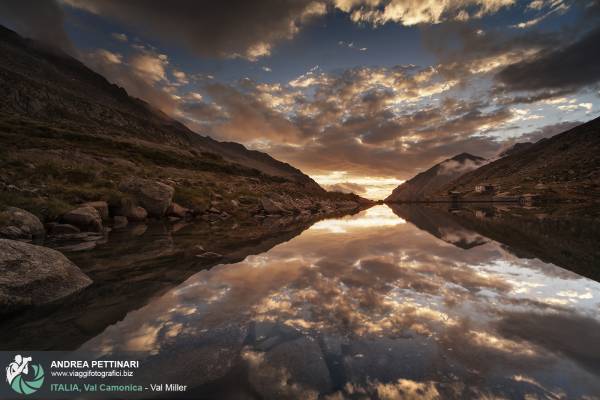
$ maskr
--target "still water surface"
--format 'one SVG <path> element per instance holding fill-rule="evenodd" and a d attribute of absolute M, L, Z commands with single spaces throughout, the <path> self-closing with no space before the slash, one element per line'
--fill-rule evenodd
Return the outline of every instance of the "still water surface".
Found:
<path fill-rule="evenodd" d="M 600 284 L 523 251 L 517 251 L 478 232 L 435 217 L 416 225 L 398 215 L 415 215 L 414 210 L 393 210 L 385 206 L 377 206 L 353 216 L 319 222 L 287 242 L 233 264 L 222 264 L 195 274 L 142 307 L 132 311 L 80 346 L 80 350 L 109 351 L 131 350 L 149 352 L 144 374 L 157 374 L 190 385 L 198 398 L 379 398 L 384 399 L 443 398 L 600 398 Z M 560 260 L 571 255 L 551 254 L 549 259 Z M 592 267 L 597 260 L 594 254 L 586 258 Z M 485 213 L 476 215 L 481 219 L 491 218 Z"/>

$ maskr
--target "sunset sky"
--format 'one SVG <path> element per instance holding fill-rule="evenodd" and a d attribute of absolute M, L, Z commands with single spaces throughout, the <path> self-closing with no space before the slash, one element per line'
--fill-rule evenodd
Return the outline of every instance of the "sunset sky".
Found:
<path fill-rule="evenodd" d="M 370 198 L 384 198 L 398 183 L 461 151 L 489 158 L 516 141 L 538 140 L 600 115 L 600 1 L 596 0 L 336 0 L 194 1 L 90 0 L 34 1 L 3 0 L 0 4 L 0 23 L 24 35 L 54 43 L 125 89 L 186 124 L 192 130 L 216 139 L 239 142 L 296 166 L 329 189 L 350 190 Z"/>

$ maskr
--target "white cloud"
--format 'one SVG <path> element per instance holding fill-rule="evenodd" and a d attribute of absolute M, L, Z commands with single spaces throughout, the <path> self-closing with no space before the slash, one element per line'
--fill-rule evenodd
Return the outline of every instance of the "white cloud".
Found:
<path fill-rule="evenodd" d="M 351 19 L 355 22 L 366 22 L 376 25 L 382 25 L 388 22 L 395 22 L 407 26 L 425 23 L 436 24 L 446 20 L 453 20 L 464 21 L 474 18 L 479 18 L 497 12 L 501 9 L 515 4 L 515 0 L 446 0 L 442 1 L 436 0 L 392 0 L 388 2 L 381 0 L 334 0 L 334 4 L 338 9 L 351 14 Z"/>
<path fill-rule="evenodd" d="M 165 55 L 156 55 L 148 53 L 146 54 L 138 54 L 133 56 L 130 61 L 131 66 L 139 76 L 150 82 L 157 82 L 166 79 L 165 71 L 165 67 L 168 63 L 168 60 Z"/>
<path fill-rule="evenodd" d="M 112 33 L 111 37 L 112 36 L 115 39 L 122 42 L 127 42 L 128 40 L 128 38 L 126 34 L 122 33 Z"/>

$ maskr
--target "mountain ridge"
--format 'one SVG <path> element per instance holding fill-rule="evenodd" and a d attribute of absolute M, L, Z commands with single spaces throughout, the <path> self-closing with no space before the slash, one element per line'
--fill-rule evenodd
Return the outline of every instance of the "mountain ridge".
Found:
<path fill-rule="evenodd" d="M 400 202 L 423 201 L 427 199 L 428 195 L 434 192 L 464 172 L 484 163 L 486 159 L 464 152 L 445 160 L 422 172 L 397 187 L 384 201 L 389 203 Z"/>

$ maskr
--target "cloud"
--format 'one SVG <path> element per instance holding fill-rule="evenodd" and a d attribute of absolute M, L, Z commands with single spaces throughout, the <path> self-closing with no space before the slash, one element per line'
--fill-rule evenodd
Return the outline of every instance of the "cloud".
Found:
<path fill-rule="evenodd" d="M 481 17 L 498 12 L 502 8 L 509 7 L 515 4 L 515 0 L 448 0 L 444 1 L 432 0 L 392 0 L 388 1 L 380 0 L 334 0 L 335 7 L 350 14 L 352 21 L 359 23 L 368 23 L 376 26 L 392 22 L 408 26 L 423 24 L 437 24 L 442 22 L 455 20 L 462 21 Z"/>
<path fill-rule="evenodd" d="M 32 3 L 27 1 L 19 0 L 4 0 L 0 2 L 0 24 L 4 25 L 14 30 L 23 36 L 35 39 L 55 46 L 70 54 L 75 54 L 75 49 L 64 28 L 64 16 L 61 8 L 56 1 L 50 0 Z"/>
<path fill-rule="evenodd" d="M 576 41 L 555 50 L 550 50 L 531 60 L 526 59 L 508 66 L 502 70 L 495 76 L 502 89 L 509 91 L 567 90 L 575 91 L 586 86 L 596 84 L 600 79 L 600 54 L 597 50 L 597 45 L 600 41 L 600 28 L 595 28 Z"/>
<path fill-rule="evenodd" d="M 128 40 L 128 38 L 126 34 L 122 33 L 112 33 L 111 36 L 116 40 L 123 42 L 127 42 Z"/>
<path fill-rule="evenodd" d="M 143 0 L 64 0 L 67 4 L 90 12 L 117 20 L 140 32 L 152 35 L 161 40 L 167 40 L 184 45 L 199 55 L 213 57 L 243 57 L 253 61 L 270 54 L 274 45 L 294 37 L 303 26 L 327 12 L 326 4 L 322 1 L 310 0 L 266 0 L 257 2 L 242 0 L 236 0 L 225 3 L 182 0 L 148 2 Z"/>
<path fill-rule="evenodd" d="M 336 184 L 328 185 L 324 185 L 324 188 L 329 191 L 339 192 L 344 193 L 354 193 L 360 195 L 364 195 L 367 190 L 364 186 L 355 183 L 349 182 L 341 182 Z"/>
<path fill-rule="evenodd" d="M 93 52 L 81 54 L 82 61 L 91 68 L 105 77 L 110 81 L 124 88 L 131 95 L 146 101 L 158 109 L 170 115 L 175 115 L 178 105 L 172 96 L 158 84 L 164 83 L 166 58 L 157 55 L 134 53 L 127 60 L 120 54 L 103 49 L 99 49 Z"/>
<path fill-rule="evenodd" d="M 476 162 L 472 160 L 468 159 L 463 160 L 462 162 L 460 161 L 450 159 L 440 164 L 440 168 L 438 171 L 438 175 L 450 175 L 458 173 L 463 174 L 467 172 L 471 171 L 481 166 L 485 162 Z"/>
<path fill-rule="evenodd" d="M 564 122 L 560 122 L 556 124 L 552 124 L 544 126 L 531 132 L 525 134 L 519 137 L 518 140 L 520 142 L 536 142 L 543 138 L 549 138 L 555 135 L 569 130 L 583 123 L 584 122 L 578 121 L 568 121 Z"/>
<path fill-rule="evenodd" d="M 168 63 L 168 58 L 164 55 L 160 55 L 148 53 L 143 54 L 136 54 L 130 58 L 129 64 L 133 69 L 135 73 L 143 79 L 150 83 L 153 82 L 157 82 L 166 79 L 165 68 Z"/>

